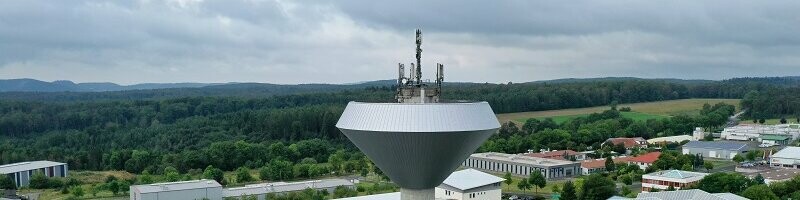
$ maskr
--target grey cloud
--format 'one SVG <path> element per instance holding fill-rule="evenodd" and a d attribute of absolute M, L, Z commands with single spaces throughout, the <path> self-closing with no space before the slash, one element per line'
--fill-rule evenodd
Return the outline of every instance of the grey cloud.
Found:
<path fill-rule="evenodd" d="M 32 77 L 46 80 L 105 81 L 124 83 L 157 82 L 245 82 L 299 83 L 320 82 L 342 83 L 392 78 L 396 62 L 411 62 L 413 58 L 413 28 L 422 27 L 425 34 L 423 62 L 429 66 L 438 61 L 447 65 L 448 81 L 513 82 L 573 77 L 623 76 L 721 79 L 739 76 L 779 76 L 797 69 L 800 58 L 800 11 L 800 2 L 792 1 L 429 1 L 380 1 L 184 0 L 96 1 L 8 0 L 0 3 L 0 78 Z"/>

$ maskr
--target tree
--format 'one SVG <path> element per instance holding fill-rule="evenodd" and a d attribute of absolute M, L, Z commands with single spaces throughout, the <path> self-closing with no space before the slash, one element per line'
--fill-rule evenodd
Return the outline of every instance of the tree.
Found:
<path fill-rule="evenodd" d="M 605 169 L 607 172 L 611 172 L 617 170 L 614 168 L 616 168 L 615 164 L 611 157 L 609 156 L 610 157 L 606 157 L 605 164 Z"/>
<path fill-rule="evenodd" d="M 120 191 L 121 187 L 119 181 L 114 180 L 116 181 L 109 182 L 111 183 L 106 183 L 106 187 L 112 194 L 116 196 Z"/>
<path fill-rule="evenodd" d="M 626 185 L 632 185 L 633 181 L 633 178 L 629 175 L 625 174 L 627 175 L 622 175 L 617 178 L 621 180 L 620 181 Z"/>
<path fill-rule="evenodd" d="M 248 168 L 244 167 L 239 167 L 236 171 L 236 178 L 238 183 L 243 183 L 253 181 L 253 177 L 251 176 Z"/>
<path fill-rule="evenodd" d="M 208 179 L 212 179 L 220 183 L 220 184 L 224 184 L 226 183 L 224 179 L 224 174 L 222 170 L 214 167 L 210 165 L 206 167 L 203 173 L 203 178 Z"/>
<path fill-rule="evenodd" d="M 510 172 L 506 172 L 505 176 L 504 174 L 504 180 L 505 178 L 504 183 L 507 185 L 511 185 L 513 182 L 512 176 Z"/>
<path fill-rule="evenodd" d="M 714 167 L 713 163 L 709 162 L 705 162 L 704 161 L 703 166 L 707 171 L 707 172 L 713 169 Z"/>
<path fill-rule="evenodd" d="M 778 200 L 779 198 L 769 187 L 764 184 L 758 184 L 760 185 L 755 185 L 750 187 L 746 189 L 742 192 L 742 196 L 746 198 L 758 200 Z"/>
<path fill-rule="evenodd" d="M 736 162 L 742 162 L 746 159 L 739 154 L 737 154 L 731 159 L 734 160 Z"/>
<path fill-rule="evenodd" d="M 562 190 L 561 199 L 566 200 L 577 200 L 577 192 L 573 183 L 571 182 L 573 181 L 567 181 L 564 185 Z"/>
<path fill-rule="evenodd" d="M 759 119 L 759 124 L 763 124 L 767 121 L 763 118 Z"/>
<path fill-rule="evenodd" d="M 737 194 L 741 192 L 745 189 L 752 184 L 752 180 L 740 174 L 736 173 L 723 173 L 719 172 L 708 175 L 701 179 L 697 185 L 696 184 L 697 188 L 710 193 L 732 193 Z"/>
<path fill-rule="evenodd" d="M 171 166 L 169 166 L 164 169 L 164 175 L 166 179 L 168 182 L 172 182 L 179 181 L 181 178 L 181 176 L 177 169 Z"/>
<path fill-rule="evenodd" d="M 529 185 L 537 187 L 536 192 L 538 192 L 538 189 L 544 188 L 546 185 L 546 180 L 544 176 L 540 173 L 531 173 L 529 179 L 527 180 L 531 183 Z"/>
<path fill-rule="evenodd" d="M 70 189 L 70 193 L 74 196 L 76 197 L 80 197 L 84 196 L 84 192 L 83 188 L 79 186 L 75 186 Z"/>
<path fill-rule="evenodd" d="M 784 117 L 783 116 L 780 120 L 781 125 L 782 124 L 786 124 L 787 122 L 786 118 Z"/>
<path fill-rule="evenodd" d="M 265 177 L 266 179 L 261 180 L 287 180 L 294 177 L 293 170 L 293 165 L 291 162 L 283 160 L 273 160 L 268 163 L 265 167 L 260 170 L 260 177 Z"/>
<path fill-rule="evenodd" d="M 9 189 L 14 190 L 16 189 L 16 185 L 14 181 L 9 176 L 2 174 L 0 174 L 0 189 Z"/>
<path fill-rule="evenodd" d="M 757 152 L 753 150 L 754 151 L 748 151 L 745 156 L 748 161 L 753 161 L 755 160 L 757 156 Z"/>
<path fill-rule="evenodd" d="M 614 149 L 614 151 L 620 154 L 625 154 L 627 151 L 626 146 L 625 148 L 624 143 L 620 142 L 620 143 L 613 145 Z"/>
<path fill-rule="evenodd" d="M 677 189 L 671 185 L 664 191 L 674 191 Z"/>
<path fill-rule="evenodd" d="M 758 174 L 753 178 L 753 182 L 756 184 L 765 184 L 765 180 L 763 176 L 760 173 Z"/>
<path fill-rule="evenodd" d="M 688 164 L 684 164 L 681 169 L 681 170 L 686 171 L 693 171 L 693 167 L 690 164 L 686 163 Z"/>
<path fill-rule="evenodd" d="M 604 177 L 598 174 L 593 174 L 586 177 L 583 184 L 581 193 L 579 199 L 584 200 L 604 200 L 610 198 L 616 194 L 616 190 L 615 186 L 614 181 L 606 177 Z"/>
<path fill-rule="evenodd" d="M 50 187 L 49 182 L 49 178 L 42 173 L 41 172 L 37 172 L 35 173 L 34 173 L 29 182 L 29 187 L 36 189 L 45 189 Z"/>
<path fill-rule="evenodd" d="M 517 183 L 517 187 L 524 192 L 526 190 L 531 189 L 532 186 L 529 183 L 528 179 L 524 178 L 522 180 Z"/>

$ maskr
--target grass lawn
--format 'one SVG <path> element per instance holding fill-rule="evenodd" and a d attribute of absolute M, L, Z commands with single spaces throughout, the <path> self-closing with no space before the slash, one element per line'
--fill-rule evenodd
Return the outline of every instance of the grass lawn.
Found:
<path fill-rule="evenodd" d="M 632 119 L 638 121 L 645 121 L 651 119 L 660 119 L 669 117 L 669 116 L 649 114 L 645 113 L 635 112 L 620 112 L 623 117 Z M 546 118 L 552 118 L 555 122 L 559 124 L 578 117 L 588 116 L 590 114 L 580 114 L 578 115 L 568 115 L 549 117 L 536 117 L 536 119 L 543 120 Z M 521 119 L 514 119 L 515 122 L 523 123 L 529 118 L 523 118 Z"/>
<path fill-rule="evenodd" d="M 739 99 L 682 99 L 678 100 L 674 100 L 627 104 L 621 104 L 617 107 L 630 107 L 634 113 L 638 113 L 659 116 L 673 116 L 682 114 L 691 115 L 698 114 L 702 108 L 703 104 L 707 103 L 712 105 L 721 102 L 737 106 L 737 111 L 739 108 Z M 608 106 L 596 106 L 598 107 L 581 108 L 554 110 L 498 114 L 497 116 L 501 124 L 510 121 L 523 122 L 529 118 L 554 118 L 564 116 L 574 116 L 587 115 L 593 113 L 601 112 L 608 109 Z"/>

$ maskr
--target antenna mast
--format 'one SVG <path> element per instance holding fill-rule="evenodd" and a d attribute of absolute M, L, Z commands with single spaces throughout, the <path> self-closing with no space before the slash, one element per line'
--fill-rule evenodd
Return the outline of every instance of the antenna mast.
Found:
<path fill-rule="evenodd" d="M 423 82 L 421 66 L 421 56 L 422 50 L 421 46 L 422 42 L 422 32 L 418 28 L 416 31 L 416 63 L 411 63 L 409 69 L 409 77 L 405 77 L 405 68 L 404 64 L 398 63 L 398 85 L 396 98 L 399 103 L 435 103 L 439 102 L 439 96 L 441 89 L 441 85 L 443 81 L 443 65 L 438 63 L 436 66 L 436 75 L 434 83 L 436 87 L 429 87 L 427 82 Z"/>

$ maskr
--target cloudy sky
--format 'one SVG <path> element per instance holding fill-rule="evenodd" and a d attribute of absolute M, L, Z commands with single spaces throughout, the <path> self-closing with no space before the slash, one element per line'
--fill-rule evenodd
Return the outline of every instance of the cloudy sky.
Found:
<path fill-rule="evenodd" d="M 72 80 L 78 82 L 112 82 L 126 84 L 149 82 L 258 82 L 281 83 L 345 83 L 395 78 L 397 62 L 410 63 L 414 58 L 414 29 L 421 28 L 424 34 L 423 72 L 430 79 L 435 62 L 444 63 L 447 81 L 492 82 L 521 82 L 544 79 L 626 76 L 649 78 L 722 79 L 733 77 L 800 75 L 800 1 L 670 0 L 658 1 L 628 0 L 570 1 L 553 0 L 485 1 L 476 0 L 442 1 L 417 0 L 405 1 L 353 0 L 320 1 L 258 0 L 174 0 L 104 1 L 2 0 L 0 4 L 0 79 L 31 78 L 46 80 Z"/>

